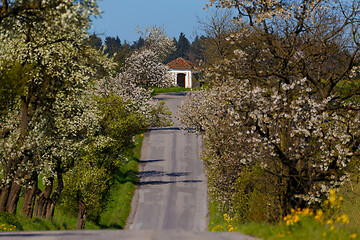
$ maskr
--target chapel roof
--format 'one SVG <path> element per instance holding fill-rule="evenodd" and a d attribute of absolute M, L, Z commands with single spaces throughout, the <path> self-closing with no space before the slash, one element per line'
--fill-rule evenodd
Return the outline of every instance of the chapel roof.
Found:
<path fill-rule="evenodd" d="M 180 57 L 166 64 L 166 65 L 172 69 L 192 69 L 196 66 L 193 63 Z"/>

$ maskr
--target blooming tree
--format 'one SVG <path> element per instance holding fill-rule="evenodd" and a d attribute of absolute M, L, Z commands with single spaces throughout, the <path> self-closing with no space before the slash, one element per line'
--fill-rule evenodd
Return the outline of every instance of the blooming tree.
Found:
<path fill-rule="evenodd" d="M 153 87 L 169 87 L 171 84 L 171 79 L 168 73 L 168 68 L 165 64 L 161 63 L 157 53 L 150 49 L 142 49 L 137 51 L 136 51 L 129 57 L 125 61 L 125 68 L 124 73 L 126 77 L 136 84 L 146 88 Z"/>
<path fill-rule="evenodd" d="M 142 37 L 145 39 L 144 46 L 138 50 L 134 51 L 132 55 L 125 60 L 125 66 L 123 70 L 124 76 L 132 81 L 137 85 L 147 88 L 152 87 L 168 87 L 172 85 L 171 77 L 168 73 L 168 67 L 164 64 L 162 62 L 165 58 L 174 48 L 174 41 L 166 35 L 163 28 L 154 26 L 146 28 L 145 31 L 138 30 Z"/>
<path fill-rule="evenodd" d="M 358 25 L 359 3 L 355 0 L 346 5 L 340 1 L 211 1 L 211 4 L 226 8 L 234 8 L 239 12 L 237 21 L 245 27 L 239 32 L 228 37 L 228 43 L 238 46 L 233 56 L 218 62 L 208 69 L 205 77 L 212 87 L 191 95 L 183 107 L 181 117 L 186 127 L 194 128 L 202 132 L 207 146 L 204 157 L 208 170 L 211 196 L 235 215 L 243 215 L 252 209 L 236 206 L 238 202 L 258 191 L 262 202 L 260 206 L 267 211 L 262 213 L 262 220 L 272 220 L 268 213 L 278 216 L 286 214 L 291 208 L 302 207 L 308 204 L 319 206 L 319 202 L 327 195 L 330 188 L 337 188 L 351 178 L 351 174 L 358 171 L 359 143 L 359 104 L 356 96 L 359 91 L 356 75 L 359 62 Z M 250 174 L 253 180 L 245 182 L 245 176 Z M 261 198 L 261 195 L 271 196 L 267 199 Z"/>
<path fill-rule="evenodd" d="M 81 118 L 94 119 L 90 117 L 92 110 L 84 107 L 86 101 L 86 90 L 91 78 L 97 74 L 96 66 L 111 69 L 111 63 L 99 52 L 89 47 L 85 43 L 87 36 L 86 30 L 90 25 L 89 16 L 100 14 L 95 1 L 86 0 L 78 1 L 43 1 L 2 1 L 0 19 L 0 53 L 2 60 L 0 67 L 2 71 L 10 66 L 20 66 L 26 70 L 24 78 L 20 79 L 23 83 L 18 94 L 14 96 L 12 110 L 1 116 L 2 142 L 0 151 L 1 161 L 1 181 L 0 210 L 15 213 L 20 193 L 24 185 L 36 186 L 37 177 L 40 173 L 44 174 L 45 191 L 50 192 L 44 197 L 49 200 L 49 195 L 52 191 L 54 176 L 58 178 L 58 190 L 61 191 L 61 173 L 70 167 L 59 167 L 73 154 L 79 140 L 75 141 L 75 135 L 85 129 L 90 129 L 92 125 L 84 127 L 87 121 Z M 28 216 L 32 215 L 33 203 L 38 190 L 29 186 L 29 191 L 25 190 L 25 199 L 23 213 Z M 76 95 L 85 102 L 81 104 L 73 100 Z M 10 75 L 16 80 L 16 76 Z M 77 156 L 73 155 L 72 160 Z"/>
<path fill-rule="evenodd" d="M 142 37 L 141 38 L 145 40 L 144 45 L 144 49 L 149 49 L 155 52 L 161 61 L 163 61 L 167 56 L 170 52 L 175 50 L 175 44 L 173 40 L 174 39 L 172 39 L 166 35 L 165 29 L 164 27 L 160 27 L 155 25 L 156 26 L 149 26 L 147 27 L 143 30 L 139 28 L 137 30 L 138 34 Z"/>

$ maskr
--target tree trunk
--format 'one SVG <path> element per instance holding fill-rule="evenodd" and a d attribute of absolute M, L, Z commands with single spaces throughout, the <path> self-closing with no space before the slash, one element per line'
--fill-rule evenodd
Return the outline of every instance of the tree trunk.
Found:
<path fill-rule="evenodd" d="M 86 205 L 83 201 L 79 201 L 79 208 L 78 219 L 76 227 L 76 229 L 83 229 L 85 228 L 86 212 L 87 212 Z"/>
<path fill-rule="evenodd" d="M 14 181 L 11 186 L 11 188 L 6 206 L 6 211 L 14 215 L 16 214 L 17 206 L 20 195 L 22 188 L 22 186 Z"/>
<path fill-rule="evenodd" d="M 24 200 L 22 206 L 22 208 L 20 214 L 29 217 L 27 218 L 32 218 L 33 214 L 34 207 L 37 191 L 38 193 L 38 175 L 37 173 L 33 173 L 31 179 L 31 185 L 25 188 L 24 195 Z"/>
<path fill-rule="evenodd" d="M 4 212 L 6 211 L 6 207 L 10 192 L 12 183 L 11 181 L 10 183 L 5 185 L 6 186 L 2 186 L 0 197 L 0 212 Z"/>
<path fill-rule="evenodd" d="M 5 166 L 4 176 L 5 174 L 4 180 L 8 182 L 7 184 L 0 186 L 2 187 L 1 191 L 0 200 L 0 212 L 8 211 L 9 212 L 15 214 L 17 205 L 22 187 L 18 184 L 14 182 L 16 178 L 21 179 L 22 175 L 18 167 L 19 163 L 24 160 L 24 156 L 19 157 L 15 157 L 14 159 L 7 159 L 6 168 Z M 17 141 L 16 145 L 21 146 L 25 138 L 28 126 L 28 104 L 26 101 L 26 97 L 22 96 L 21 101 L 20 136 Z M 18 148 L 16 148 L 12 151 L 18 151 Z"/>
<path fill-rule="evenodd" d="M 51 202 L 47 205 L 46 218 L 51 219 L 49 218 L 53 218 L 54 213 L 55 205 L 58 200 L 63 189 L 63 184 L 62 171 L 58 169 L 57 172 L 57 176 L 58 184 L 56 189 L 53 194 L 51 198 Z"/>
<path fill-rule="evenodd" d="M 50 183 L 50 184 L 45 186 L 45 188 L 41 193 L 38 198 L 36 202 L 35 210 L 34 215 L 36 217 L 40 217 L 45 218 L 46 216 L 46 212 L 48 208 L 48 203 L 49 205 L 51 201 L 50 197 L 53 187 L 53 179 L 49 179 Z"/>
<path fill-rule="evenodd" d="M 5 175 L 3 179 L 2 180 L 6 182 L 1 186 L 0 205 L 0 212 L 4 212 L 7 211 L 7 206 L 9 199 L 10 194 L 12 190 L 13 183 L 17 173 L 18 173 L 16 169 L 17 169 L 18 163 L 20 160 L 20 158 L 16 158 L 14 159 L 7 159 L 8 162 L 5 171 Z"/>

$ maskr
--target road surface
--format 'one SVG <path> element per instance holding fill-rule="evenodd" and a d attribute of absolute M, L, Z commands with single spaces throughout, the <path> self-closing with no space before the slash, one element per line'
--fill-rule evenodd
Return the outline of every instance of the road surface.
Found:
<path fill-rule="evenodd" d="M 181 230 L 142 230 L 138 231 L 120 230 L 84 230 L 82 231 L 49 231 L 27 232 L 8 232 L 0 233 L 0 239 L 9 240 L 255 240 L 255 239 L 244 235 L 235 233 L 219 232 L 211 233 L 213 232 L 192 232 Z"/>
<path fill-rule="evenodd" d="M 207 228 L 207 187 L 204 169 L 199 157 L 201 145 L 201 137 L 194 134 L 190 134 L 185 131 L 180 129 L 180 124 L 176 120 L 177 108 L 181 103 L 184 98 L 184 93 L 171 93 L 157 95 L 158 99 L 166 100 L 168 106 L 173 114 L 174 126 L 167 128 L 153 128 L 145 134 L 142 150 L 142 154 L 140 166 L 140 183 L 135 196 L 130 219 L 128 221 L 128 229 L 133 230 L 151 230 L 174 229 L 193 231 L 205 231 Z"/>

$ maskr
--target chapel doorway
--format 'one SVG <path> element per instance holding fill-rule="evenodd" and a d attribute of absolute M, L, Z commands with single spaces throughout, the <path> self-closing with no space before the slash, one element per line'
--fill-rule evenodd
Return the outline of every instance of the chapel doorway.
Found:
<path fill-rule="evenodd" d="M 177 76 L 177 86 L 180 87 L 184 87 L 185 89 L 185 80 L 186 74 L 182 73 L 178 73 Z"/>

